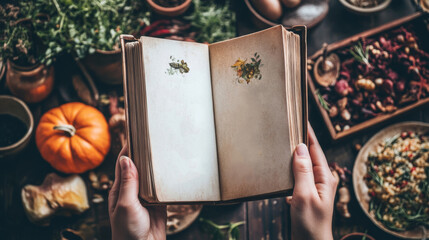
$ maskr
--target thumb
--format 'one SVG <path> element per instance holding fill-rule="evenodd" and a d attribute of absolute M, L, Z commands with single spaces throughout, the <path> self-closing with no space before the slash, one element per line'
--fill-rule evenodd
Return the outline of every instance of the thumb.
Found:
<path fill-rule="evenodd" d="M 300 143 L 296 148 L 294 153 L 293 166 L 293 171 L 295 183 L 294 191 L 294 195 L 296 193 L 300 194 L 305 192 L 308 193 L 312 191 L 317 192 L 316 190 L 313 172 L 313 167 L 309 152 L 305 144 Z"/>
<path fill-rule="evenodd" d="M 120 170 L 120 186 L 119 193 L 118 202 L 126 206 L 135 203 L 133 202 L 138 202 L 138 190 L 139 186 L 137 169 L 131 159 L 123 155 L 119 160 Z"/>

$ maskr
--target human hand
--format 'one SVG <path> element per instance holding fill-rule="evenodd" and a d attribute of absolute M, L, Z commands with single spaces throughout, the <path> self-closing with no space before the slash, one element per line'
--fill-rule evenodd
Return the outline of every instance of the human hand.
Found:
<path fill-rule="evenodd" d="M 166 235 L 165 231 L 166 225 L 166 210 L 165 206 L 154 206 L 145 208 L 141 204 L 138 198 L 139 185 L 138 178 L 138 172 L 133 162 L 128 157 L 123 156 L 128 150 L 124 147 L 118 157 L 115 172 L 115 181 L 109 193 L 109 211 L 112 233 L 112 240 L 119 240 L 123 239 L 132 240 L 155 240 L 166 239 Z"/>
<path fill-rule="evenodd" d="M 324 154 L 310 125 L 308 123 L 309 141 L 309 149 L 303 144 L 298 145 L 295 150 L 293 161 L 293 169 L 295 184 L 292 198 L 287 199 L 291 206 L 291 219 L 292 239 L 310 239 L 315 240 L 320 239 L 326 240 L 333 239 L 332 230 L 332 220 L 333 210 L 336 188 L 338 183 L 330 170 Z"/>

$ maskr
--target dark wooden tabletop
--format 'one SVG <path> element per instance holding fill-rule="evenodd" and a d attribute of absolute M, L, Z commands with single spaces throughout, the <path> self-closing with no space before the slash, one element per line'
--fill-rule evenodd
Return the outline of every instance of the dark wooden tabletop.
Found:
<path fill-rule="evenodd" d="M 84 224 L 89 227 L 92 235 L 97 239 L 110 239 L 110 228 L 107 211 L 107 194 L 103 195 L 106 201 L 100 204 L 91 204 L 91 210 L 87 211 L 84 215 L 71 218 L 56 218 L 49 227 L 39 227 L 32 224 L 28 221 L 23 210 L 20 195 L 21 188 L 26 184 L 40 184 L 45 176 L 53 170 L 41 157 L 35 145 L 34 136 L 25 152 L 13 158 L 2 161 L 0 169 L 0 239 L 59 239 L 59 232 L 66 227 L 76 228 Z M 204 206 L 200 216 L 220 224 L 241 221 L 247 222 L 240 229 L 240 239 L 290 239 L 290 209 L 283 198 L 278 198 L 223 206 Z M 346 11 L 337 0 L 330 0 L 328 16 L 319 24 L 308 31 L 308 54 L 310 55 L 320 48 L 324 42 L 330 43 L 343 39 L 352 35 L 413 13 L 415 9 L 409 0 L 393 0 L 391 5 L 384 11 L 368 16 L 361 16 Z M 384 123 L 378 128 L 373 128 L 338 142 L 332 142 L 326 127 L 314 103 L 310 99 L 309 108 L 310 121 L 323 148 L 329 162 L 336 162 L 351 169 L 356 155 L 354 148 L 355 143 L 363 144 L 382 127 L 398 122 L 412 120 L 429 122 L 429 106 L 414 110 L 403 116 Z M 378 229 L 365 215 L 352 194 L 352 200 L 349 206 L 352 216 L 349 220 L 343 220 L 334 212 L 333 230 L 335 239 L 339 239 L 344 235 L 354 231 L 367 232 L 378 239 L 396 239 Z M 238 16 L 238 34 L 243 35 L 257 30 L 250 21 L 250 14 L 242 1 L 236 1 L 235 6 Z M 64 102 L 59 91 L 55 90 L 48 99 L 44 100 L 42 104 L 29 105 L 36 120 L 47 110 Z M 189 228 L 175 235 L 169 236 L 168 240 L 191 239 L 208 239 L 208 236 L 201 231 L 198 223 L 193 223 Z M 112 178 L 116 157 L 120 150 L 119 144 L 113 144 L 110 152 L 103 164 L 95 171 L 106 173 Z M 61 59 L 56 63 L 57 75 L 56 80 L 66 81 L 77 68 L 69 64 L 70 59 Z M 122 91 L 106 86 L 100 86 L 108 91 Z M 0 94 L 8 92 L 0 84 Z M 87 174 L 82 174 L 83 178 L 88 181 Z"/>

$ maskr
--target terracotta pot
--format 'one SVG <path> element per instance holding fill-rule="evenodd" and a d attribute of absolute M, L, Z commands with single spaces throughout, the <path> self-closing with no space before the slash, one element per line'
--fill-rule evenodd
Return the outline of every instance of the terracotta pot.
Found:
<path fill-rule="evenodd" d="M 47 97 L 51 92 L 53 88 L 54 80 L 54 70 L 53 66 L 46 66 L 43 64 L 38 64 L 34 66 L 26 67 L 19 66 L 8 60 L 7 62 L 6 83 L 8 87 L 12 94 L 23 100 L 28 103 L 36 103 L 41 101 Z"/>
<path fill-rule="evenodd" d="M 0 114 L 6 114 L 11 115 L 21 120 L 26 125 L 27 129 L 26 133 L 21 139 L 14 143 L 8 146 L 0 147 L 0 159 L 7 156 L 11 156 L 16 154 L 23 150 L 27 145 L 30 140 L 31 135 L 33 131 L 34 126 L 34 122 L 32 114 L 28 107 L 24 102 L 17 98 L 10 96 L 4 95 L 0 95 Z"/>
<path fill-rule="evenodd" d="M 358 232 L 354 232 L 356 233 L 351 233 L 346 235 L 341 238 L 341 240 L 361 240 L 365 235 L 367 240 L 376 240 L 373 237 L 367 234 Z"/>
<path fill-rule="evenodd" d="M 172 17 L 177 16 L 182 14 L 189 8 L 191 1 L 192 0 L 185 0 L 181 5 L 174 7 L 164 7 L 159 5 L 152 0 L 147 0 L 147 2 L 153 10 L 157 13 L 161 15 Z"/>
<path fill-rule="evenodd" d="M 121 50 L 103 51 L 105 50 L 96 50 L 96 52 L 86 57 L 82 60 L 83 65 L 87 68 L 90 73 L 95 79 L 99 81 L 107 84 L 112 85 L 122 84 L 122 69 Z"/>

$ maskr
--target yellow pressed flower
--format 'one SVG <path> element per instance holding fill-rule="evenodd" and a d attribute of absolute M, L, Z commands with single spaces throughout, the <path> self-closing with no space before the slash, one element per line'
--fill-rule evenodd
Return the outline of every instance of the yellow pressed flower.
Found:
<path fill-rule="evenodd" d="M 243 60 L 239 58 L 232 66 L 233 67 L 240 67 L 245 64 L 246 60 Z"/>

